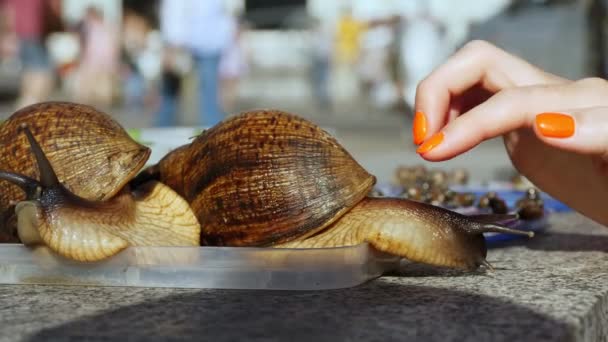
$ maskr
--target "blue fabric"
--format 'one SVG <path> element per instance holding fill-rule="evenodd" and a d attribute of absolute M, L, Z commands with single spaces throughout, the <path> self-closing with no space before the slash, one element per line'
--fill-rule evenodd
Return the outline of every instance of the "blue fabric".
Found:
<path fill-rule="evenodd" d="M 210 127 L 215 125 L 225 118 L 220 106 L 219 97 L 219 74 L 220 54 L 210 54 L 208 55 L 197 55 L 196 57 L 199 87 L 199 108 L 200 112 L 199 117 L 200 123 L 204 126 Z"/>
<path fill-rule="evenodd" d="M 177 107 L 177 100 L 175 96 L 162 92 L 161 95 L 161 100 L 160 107 L 157 113 L 155 126 L 162 127 L 167 127 L 175 125 L 175 115 Z"/>
<path fill-rule="evenodd" d="M 328 59 L 320 57 L 313 57 L 313 61 L 311 73 L 312 78 L 313 88 L 314 95 L 318 105 L 323 109 L 327 109 L 330 105 L 330 101 L 329 94 L 328 85 L 330 69 L 330 63 Z"/>
<path fill-rule="evenodd" d="M 48 70 L 51 68 L 51 64 L 49 56 L 44 46 L 41 42 L 34 40 L 21 40 L 20 43 L 19 56 L 25 70 Z"/>
<path fill-rule="evenodd" d="M 224 114 L 221 108 L 219 98 L 219 74 L 220 54 L 200 55 L 195 56 L 198 85 L 199 109 L 199 124 L 208 127 L 214 126 L 224 118 Z M 155 125 L 161 127 L 172 126 L 176 124 L 176 117 L 180 87 L 179 77 L 165 72 L 161 86 L 161 101 L 159 109 L 156 115 L 156 120 Z"/>
<path fill-rule="evenodd" d="M 162 78 L 160 90 L 160 105 L 155 117 L 155 126 L 162 127 L 174 126 L 176 123 L 176 118 L 179 90 L 179 80 L 176 76 L 169 73 L 164 73 Z"/>

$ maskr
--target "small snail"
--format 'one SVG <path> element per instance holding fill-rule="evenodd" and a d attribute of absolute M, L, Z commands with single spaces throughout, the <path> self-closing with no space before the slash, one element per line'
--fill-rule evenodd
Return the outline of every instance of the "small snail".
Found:
<path fill-rule="evenodd" d="M 3 215 L 3 230 L 7 231 L 14 220 L 11 202 L 18 202 L 14 209 L 20 241 L 28 245 L 45 244 L 61 255 L 80 261 L 96 261 L 115 254 L 130 245 L 199 245 L 200 226 L 185 201 L 168 187 L 157 182 L 147 183 L 132 191 L 127 184 L 142 168 L 150 153 L 149 149 L 130 139 L 125 131 L 110 117 L 87 106 L 65 103 L 46 103 L 27 107 L 15 113 L 0 128 L 0 156 L 3 170 L 0 174 L 0 209 Z"/>
<path fill-rule="evenodd" d="M 479 199 L 478 207 L 483 209 L 487 208 L 491 209 L 493 213 L 498 214 L 505 214 L 508 212 L 508 208 L 504 200 L 499 197 L 496 192 L 492 191 L 484 195 Z"/>
<path fill-rule="evenodd" d="M 447 189 L 439 187 L 433 187 L 428 191 L 427 196 L 428 196 L 425 202 L 434 205 L 441 206 L 447 204 L 448 198 Z"/>
<path fill-rule="evenodd" d="M 414 261 L 469 270 L 488 264 L 485 259 L 486 249 L 482 232 L 498 232 L 528 235 L 533 234 L 507 228 L 494 223 L 505 219 L 506 215 L 492 215 L 469 217 L 423 203 L 398 198 L 373 198 L 367 196 L 376 179 L 362 168 L 336 140 L 317 126 L 296 116 L 275 110 L 246 112 L 226 120 L 195 138 L 192 142 L 171 152 L 157 164 L 147 169 L 134 180 L 134 185 L 153 179 L 166 184 L 188 201 L 201 225 L 201 242 L 205 245 L 240 246 L 262 246 L 307 248 L 344 246 L 367 242 L 379 250 L 395 254 Z"/>
<path fill-rule="evenodd" d="M 448 185 L 448 175 L 446 171 L 440 170 L 432 170 L 428 176 L 429 180 L 433 186 L 440 187 L 444 187 Z"/>
<path fill-rule="evenodd" d="M 451 171 L 449 176 L 449 180 L 450 184 L 460 185 L 464 185 L 468 183 L 469 177 L 469 173 L 466 169 L 458 168 Z"/>
<path fill-rule="evenodd" d="M 472 193 L 463 192 L 459 192 L 457 193 L 453 193 L 450 199 L 450 205 L 454 207 L 467 207 L 472 206 L 475 202 L 475 195 Z"/>
<path fill-rule="evenodd" d="M 521 219 L 526 220 L 532 220 L 540 218 L 544 215 L 544 203 L 538 190 L 534 188 L 529 188 L 524 196 L 516 202 L 516 206 L 518 209 L 518 213 Z"/>
<path fill-rule="evenodd" d="M 421 182 L 426 181 L 428 171 L 424 165 L 418 165 L 411 167 L 403 166 L 399 166 L 396 170 L 395 177 L 396 183 L 404 187 L 417 186 Z"/>

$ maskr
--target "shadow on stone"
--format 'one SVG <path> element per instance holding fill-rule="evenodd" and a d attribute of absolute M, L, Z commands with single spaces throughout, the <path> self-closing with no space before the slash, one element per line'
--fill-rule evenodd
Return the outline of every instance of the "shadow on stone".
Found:
<path fill-rule="evenodd" d="M 291 292 L 208 290 L 178 294 L 82 318 L 66 324 L 43 330 L 31 337 L 31 341 L 68 340 L 181 340 L 301 340 L 314 341 L 337 340 L 397 340 L 401 341 L 430 340 L 485 340 L 489 341 L 534 340 L 571 340 L 573 328 L 528 308 L 500 299 L 459 291 L 429 287 L 398 285 L 382 279 L 352 289 L 312 292 Z"/>
<path fill-rule="evenodd" d="M 553 251 L 590 252 L 608 252 L 608 236 L 602 235 L 583 234 L 573 233 L 549 233 L 544 235 L 543 236 L 543 241 L 531 241 L 527 247 L 534 250 Z"/>
<path fill-rule="evenodd" d="M 487 270 L 483 267 L 481 267 L 474 271 L 465 271 L 444 267 L 440 267 L 402 260 L 400 267 L 396 270 L 385 273 L 386 276 L 404 277 L 408 278 L 411 277 L 447 277 L 451 278 L 464 277 L 478 277 L 486 275 Z"/>
<path fill-rule="evenodd" d="M 495 245 L 491 248 L 503 248 L 517 246 L 521 246 L 532 250 L 551 251 L 580 252 L 608 252 L 608 236 L 603 235 L 571 233 L 549 232 L 544 232 L 529 240 L 516 240 Z"/>

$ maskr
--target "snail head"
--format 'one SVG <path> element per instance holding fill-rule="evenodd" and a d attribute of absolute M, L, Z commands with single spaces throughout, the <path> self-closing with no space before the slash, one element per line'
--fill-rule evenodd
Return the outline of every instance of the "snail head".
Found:
<path fill-rule="evenodd" d="M 26 200 L 39 200 L 43 197 L 43 192 L 48 192 L 49 189 L 53 189 L 62 186 L 57 177 L 52 167 L 50 162 L 46 157 L 40 146 L 33 136 L 27 124 L 22 123 L 19 128 L 26 136 L 30 145 L 31 150 L 36 160 L 40 176 L 40 181 L 39 181 L 27 176 L 11 172 L 4 171 L 0 171 L 0 179 L 8 181 L 20 187 L 26 193 Z"/>
<path fill-rule="evenodd" d="M 81 197 L 68 190 L 59 180 L 51 164 L 26 124 L 22 124 L 19 130 L 26 135 L 38 167 L 40 181 L 14 172 L 0 171 L 0 179 L 8 181 L 20 187 L 25 193 L 26 199 L 16 204 L 15 208 L 18 236 L 25 245 L 46 245 L 52 250 L 65 257 L 81 261 L 96 261 L 112 256 L 128 246 L 198 246 L 200 238 L 200 225 L 186 202 L 168 187 L 154 181 L 143 184 L 134 192 L 127 186 L 110 199 L 101 201 L 92 201 Z"/>

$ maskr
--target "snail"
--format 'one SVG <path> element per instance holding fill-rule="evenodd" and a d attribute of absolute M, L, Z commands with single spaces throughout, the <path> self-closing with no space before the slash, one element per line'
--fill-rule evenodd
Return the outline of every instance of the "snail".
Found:
<path fill-rule="evenodd" d="M 478 208 L 483 209 L 490 208 L 493 213 L 500 214 L 505 214 L 509 211 L 506 203 L 503 199 L 498 196 L 496 192 L 490 191 L 484 195 L 479 199 Z"/>
<path fill-rule="evenodd" d="M 132 140 L 120 125 L 107 115 L 87 106 L 58 102 L 52 102 L 29 106 L 15 113 L 0 126 L 0 154 L 2 169 L 0 175 L 0 208 L 3 230 L 9 232 L 16 216 L 18 234 L 21 241 L 29 245 L 44 244 L 62 256 L 81 261 L 96 261 L 115 254 L 129 246 L 152 245 L 194 246 L 200 243 L 200 226 L 186 202 L 167 186 L 157 182 L 144 183 L 137 189 L 131 189 L 128 183 L 143 167 L 151 151 Z M 11 202 L 18 202 L 13 208 Z"/>
<path fill-rule="evenodd" d="M 495 223 L 513 218 L 509 215 L 490 215 L 470 217 L 431 205 L 399 198 L 376 198 L 368 196 L 376 180 L 330 135 L 309 121 L 278 110 L 260 110 L 242 113 L 226 120 L 199 135 L 189 144 L 179 147 L 140 174 L 131 184 L 135 186 L 151 180 L 156 180 L 172 188 L 189 203 L 201 225 L 201 244 L 216 246 L 265 246 L 279 248 L 307 248 L 344 246 L 367 242 L 377 249 L 419 262 L 468 270 L 477 269 L 481 264 L 491 268 L 485 259 L 486 249 L 482 232 L 500 232 L 533 236 L 531 232 L 513 230 Z"/>
<path fill-rule="evenodd" d="M 427 178 L 427 168 L 423 165 L 418 165 L 413 167 L 399 166 L 396 170 L 395 177 L 396 183 L 404 187 L 414 186 L 423 181 Z"/>
<path fill-rule="evenodd" d="M 526 192 L 524 196 L 516 202 L 516 206 L 518 209 L 518 213 L 521 219 L 526 220 L 532 220 L 541 218 L 544 214 L 544 203 L 539 192 L 536 188 L 529 188 Z"/>
<path fill-rule="evenodd" d="M 469 207 L 474 205 L 476 197 L 473 193 L 448 191 L 447 195 L 448 197 L 448 207 L 452 207 L 456 208 L 461 207 Z"/>
<path fill-rule="evenodd" d="M 469 173 L 466 169 L 458 168 L 451 171 L 449 177 L 449 182 L 450 184 L 463 185 L 467 184 L 469 179 Z"/>

